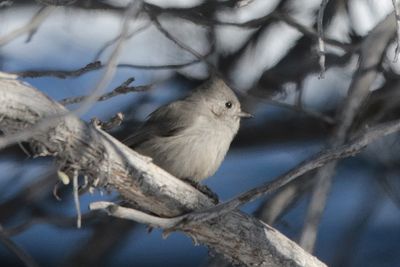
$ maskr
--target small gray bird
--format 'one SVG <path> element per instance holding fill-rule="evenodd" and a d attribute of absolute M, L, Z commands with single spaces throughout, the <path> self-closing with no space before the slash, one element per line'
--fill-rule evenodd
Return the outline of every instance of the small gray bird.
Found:
<path fill-rule="evenodd" d="M 239 127 L 241 117 L 251 117 L 251 115 L 241 110 L 240 104 L 235 94 L 220 77 L 214 76 L 212 78 L 200 86 L 191 94 L 185 98 L 166 105 L 159 108 L 149 115 L 147 120 L 135 133 L 123 141 L 136 151 L 152 158 L 153 162 L 176 177 L 188 181 L 202 191 L 208 194 L 207 190 L 197 183 L 214 174 L 222 162 Z"/>

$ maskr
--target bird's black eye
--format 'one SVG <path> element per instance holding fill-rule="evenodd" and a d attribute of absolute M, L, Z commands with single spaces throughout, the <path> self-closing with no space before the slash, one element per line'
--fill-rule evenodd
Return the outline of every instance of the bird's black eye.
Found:
<path fill-rule="evenodd" d="M 233 102 L 229 101 L 225 103 L 226 108 L 230 109 L 232 107 L 232 103 Z"/>

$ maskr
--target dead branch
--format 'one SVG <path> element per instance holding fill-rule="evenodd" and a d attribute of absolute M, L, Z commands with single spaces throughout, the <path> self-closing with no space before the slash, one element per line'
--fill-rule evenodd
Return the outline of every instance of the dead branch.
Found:
<path fill-rule="evenodd" d="M 71 71 L 65 70 L 32 70 L 15 72 L 18 76 L 26 78 L 34 78 L 46 76 L 51 76 L 59 78 L 64 79 L 68 77 L 77 77 L 89 72 L 102 68 L 103 66 L 100 61 L 96 61 L 90 63 L 83 67 L 76 70 L 69 70 Z"/>
<path fill-rule="evenodd" d="M 23 262 L 26 267 L 37 267 L 39 266 L 32 257 L 28 254 L 21 248 L 15 243 L 5 234 L 1 225 L 0 226 L 0 242 L 3 243 L 6 248 L 13 253 Z"/>
<path fill-rule="evenodd" d="M 357 70 L 350 85 L 349 92 L 344 104 L 338 117 L 338 125 L 334 132 L 330 143 L 330 147 L 335 148 L 343 145 L 349 137 L 351 127 L 358 112 L 371 92 L 370 87 L 375 80 L 379 72 L 379 66 L 385 51 L 396 30 L 396 24 L 392 13 L 379 23 L 375 27 L 367 36 L 361 44 L 360 53 L 360 62 Z M 335 161 L 318 170 L 316 175 L 317 179 L 312 195 L 310 204 L 300 240 L 300 243 L 308 252 L 313 250 L 317 235 L 317 231 L 322 214 L 325 207 L 326 200 L 330 190 L 332 178 L 335 172 L 337 162 Z"/>
<path fill-rule="evenodd" d="M 40 26 L 51 14 L 55 9 L 55 7 L 51 6 L 49 6 L 44 8 L 40 8 L 38 11 L 28 23 L 21 27 L 12 31 L 5 35 L 0 37 L 0 47 L 12 41 L 22 35 L 27 34 L 28 34 L 28 40 L 31 38 L 33 33 L 37 31 L 37 30 Z"/>

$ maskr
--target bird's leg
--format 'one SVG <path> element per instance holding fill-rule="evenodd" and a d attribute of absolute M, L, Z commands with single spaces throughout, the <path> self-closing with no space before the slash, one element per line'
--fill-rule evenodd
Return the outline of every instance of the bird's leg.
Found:
<path fill-rule="evenodd" d="M 212 191 L 208 186 L 204 185 L 201 184 L 190 179 L 186 178 L 187 179 L 183 179 L 183 180 L 191 185 L 204 194 L 210 198 L 211 198 L 214 204 L 218 204 L 219 203 L 219 199 L 217 194 Z"/>

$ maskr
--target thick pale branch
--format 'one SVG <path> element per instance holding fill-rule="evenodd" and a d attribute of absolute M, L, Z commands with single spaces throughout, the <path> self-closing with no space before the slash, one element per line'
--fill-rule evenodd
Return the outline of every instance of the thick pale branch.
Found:
<path fill-rule="evenodd" d="M 204 195 L 189 185 L 169 174 L 152 163 L 149 159 L 139 155 L 107 134 L 86 124 L 74 116 L 63 116 L 51 127 L 37 134 L 30 140 L 37 153 L 41 155 L 54 155 L 60 163 L 60 168 L 64 170 L 76 170 L 94 179 L 98 179 L 101 185 L 115 189 L 126 199 L 135 203 L 144 210 L 149 211 L 160 217 L 174 217 L 195 210 L 207 208 L 212 206 L 211 201 Z M 221 217 L 208 221 L 196 224 L 183 226 L 182 230 L 195 240 L 212 248 L 232 261 L 246 265 L 267 266 L 326 266 L 306 252 L 296 244 L 272 228 L 251 216 L 235 210 Z M 10 78 L 0 78 L 0 128 L 6 135 L 18 132 L 50 116 L 54 117 L 65 112 L 64 107 L 49 98 L 34 88 L 26 84 Z"/>

